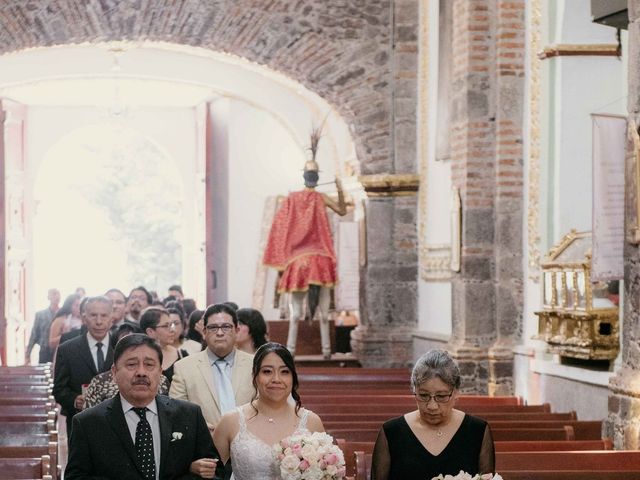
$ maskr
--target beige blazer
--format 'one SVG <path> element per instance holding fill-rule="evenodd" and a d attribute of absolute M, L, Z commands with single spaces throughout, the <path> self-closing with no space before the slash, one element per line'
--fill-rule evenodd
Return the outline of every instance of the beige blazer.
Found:
<path fill-rule="evenodd" d="M 209 362 L 209 358 L 206 349 L 201 352 L 185 357 L 174 364 L 174 374 L 169 393 L 170 397 L 190 401 L 200 406 L 207 423 L 216 426 L 221 417 L 219 400 L 214 385 L 212 367 Z M 251 401 L 254 395 L 254 389 L 252 383 L 252 373 L 253 355 L 240 351 L 236 349 L 231 379 L 237 407 Z"/>

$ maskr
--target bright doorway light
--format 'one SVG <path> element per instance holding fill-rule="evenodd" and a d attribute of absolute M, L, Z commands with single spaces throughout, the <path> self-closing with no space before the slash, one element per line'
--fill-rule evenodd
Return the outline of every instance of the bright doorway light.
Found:
<path fill-rule="evenodd" d="M 182 276 L 183 215 L 182 208 L 183 189 L 176 163 L 159 146 L 124 123 L 105 122 L 75 130 L 63 138 L 48 151 L 38 173 L 34 191 L 36 206 L 33 237 L 35 298 L 46 299 L 47 288 L 58 287 L 65 296 L 79 286 L 85 287 L 88 294 L 100 294 L 113 286 L 126 291 L 134 285 L 142 284 L 163 294 L 169 284 L 180 283 Z"/>

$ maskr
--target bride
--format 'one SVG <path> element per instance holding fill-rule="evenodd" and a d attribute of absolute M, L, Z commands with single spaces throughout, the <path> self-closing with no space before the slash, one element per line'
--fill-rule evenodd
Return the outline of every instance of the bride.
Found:
<path fill-rule="evenodd" d="M 295 433 L 323 432 L 324 428 L 320 419 L 315 413 L 301 407 L 300 397 L 297 391 L 298 379 L 293 359 L 290 353 L 284 346 L 277 343 L 266 343 L 256 351 L 253 362 L 253 384 L 257 393 L 252 401 L 223 416 L 214 432 L 214 442 L 222 462 L 226 463 L 230 458 L 235 480 L 276 480 L 281 478 L 279 468 L 271 447 L 281 440 Z"/>

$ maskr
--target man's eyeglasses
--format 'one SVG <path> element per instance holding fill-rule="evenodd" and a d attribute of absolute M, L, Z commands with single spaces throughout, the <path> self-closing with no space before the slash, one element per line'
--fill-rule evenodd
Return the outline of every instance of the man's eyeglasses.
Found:
<path fill-rule="evenodd" d="M 418 401 L 425 403 L 429 403 L 433 399 L 437 403 L 447 403 L 453 395 L 453 391 L 449 392 L 451 393 L 445 394 L 437 394 L 431 395 L 427 393 L 416 393 L 415 396 Z"/>
<path fill-rule="evenodd" d="M 173 321 L 175 322 L 170 322 L 166 324 L 160 325 L 158 325 L 154 328 L 165 328 L 174 329 L 177 327 L 178 323 L 179 322 Z"/>
<path fill-rule="evenodd" d="M 218 330 L 222 330 L 223 333 L 226 334 L 230 333 L 234 327 L 234 325 L 230 324 L 224 324 L 220 325 L 216 324 L 209 324 L 205 327 L 207 331 L 214 333 L 218 331 Z"/>

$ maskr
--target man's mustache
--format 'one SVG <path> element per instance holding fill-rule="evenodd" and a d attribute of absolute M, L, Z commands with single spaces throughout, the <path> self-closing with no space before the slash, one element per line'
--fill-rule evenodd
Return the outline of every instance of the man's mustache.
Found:
<path fill-rule="evenodd" d="M 132 382 L 134 386 L 135 385 L 143 385 L 150 386 L 150 381 L 148 378 L 144 377 L 141 377 L 137 378 Z"/>

